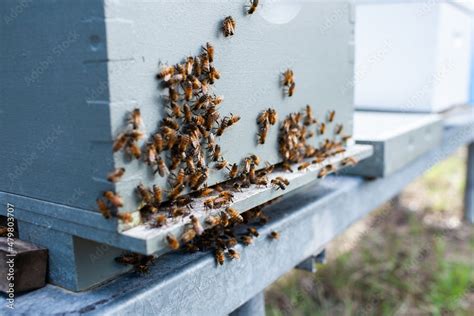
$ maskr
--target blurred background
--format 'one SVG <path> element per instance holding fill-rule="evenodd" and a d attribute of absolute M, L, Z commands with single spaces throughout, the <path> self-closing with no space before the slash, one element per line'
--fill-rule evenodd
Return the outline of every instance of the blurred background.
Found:
<path fill-rule="evenodd" d="M 283 277 L 266 291 L 266 303 L 267 315 L 461 315 L 471 315 L 474 310 L 474 226 L 463 222 L 463 192 L 465 184 L 466 150 L 462 149 L 448 160 L 438 164 L 409 186 L 396 198 L 380 207 L 367 218 L 353 226 L 326 248 L 327 263 L 319 266 L 316 274 L 294 270 Z"/>

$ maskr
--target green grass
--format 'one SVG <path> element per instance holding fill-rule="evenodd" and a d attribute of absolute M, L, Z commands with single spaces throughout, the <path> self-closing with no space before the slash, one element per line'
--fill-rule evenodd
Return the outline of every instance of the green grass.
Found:
<path fill-rule="evenodd" d="M 364 234 L 353 249 L 334 258 L 326 265 L 320 267 L 315 275 L 298 271 L 291 272 L 268 289 L 266 293 L 268 315 L 468 315 L 474 308 L 474 232 L 472 227 L 465 225 L 452 230 L 426 225 L 425 216 L 440 216 L 439 222 L 443 224 L 444 216 L 460 216 L 465 172 L 463 154 L 460 153 L 432 169 L 406 189 L 402 199 L 410 205 L 414 202 L 418 209 L 409 211 L 404 207 L 385 206 L 379 213 L 383 212 L 384 219 L 371 227 L 370 222 L 376 220 L 374 215 L 368 222 L 368 233 Z M 338 244 L 329 246 L 338 250 Z"/>

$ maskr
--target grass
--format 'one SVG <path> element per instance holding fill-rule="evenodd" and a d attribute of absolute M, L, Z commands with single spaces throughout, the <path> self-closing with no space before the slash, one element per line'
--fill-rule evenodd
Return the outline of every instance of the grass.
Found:
<path fill-rule="evenodd" d="M 349 232 L 329 245 L 328 252 L 337 254 L 325 265 L 318 267 L 318 272 L 314 275 L 306 272 L 292 271 L 269 288 L 266 293 L 267 315 L 469 315 L 474 309 L 474 232 L 472 226 L 460 223 L 465 171 L 465 152 L 462 151 L 434 168 L 409 186 L 401 195 L 400 204 L 387 203 L 362 223 L 364 229 L 358 228 L 356 234 Z M 346 244 L 355 244 L 352 248 L 346 249 Z"/>

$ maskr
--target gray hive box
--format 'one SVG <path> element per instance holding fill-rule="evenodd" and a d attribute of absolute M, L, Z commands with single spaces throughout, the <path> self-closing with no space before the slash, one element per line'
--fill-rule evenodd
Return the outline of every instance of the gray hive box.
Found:
<path fill-rule="evenodd" d="M 374 152 L 373 156 L 344 171 L 350 174 L 359 175 L 369 177 L 383 177 L 394 173 L 414 160 L 426 152 L 440 144 L 442 138 L 443 122 L 441 116 L 433 114 L 391 113 L 355 111 L 354 116 L 354 139 L 357 144 L 368 144 L 373 146 Z"/>
<path fill-rule="evenodd" d="M 140 225 L 135 187 L 141 182 L 150 188 L 154 183 L 166 188 L 168 179 L 152 175 L 145 163 L 126 160 L 121 152 L 114 154 L 111 149 L 114 139 L 124 127 L 124 119 L 134 108 L 139 107 L 144 121 L 141 127 L 147 137 L 157 130 L 157 125 L 164 115 L 163 99 L 165 91 L 159 88 L 155 77 L 161 65 L 182 62 L 186 56 L 199 54 L 207 41 L 215 46 L 214 64 L 222 75 L 213 88 L 213 93 L 225 97 L 220 109 L 223 117 L 231 113 L 241 116 L 241 120 L 217 140 L 227 161 L 237 163 L 250 154 L 256 154 L 272 164 L 280 162 L 277 143 L 278 127 L 270 128 L 265 146 L 256 146 L 257 114 L 271 106 L 277 110 L 280 120 L 290 113 L 303 110 L 306 104 L 312 104 L 317 119 L 324 120 L 331 109 L 336 111 L 335 121 L 327 126 L 325 137 L 316 137 L 313 144 L 318 145 L 326 138 L 333 138 L 335 124 L 343 124 L 345 134 L 352 134 L 353 31 L 354 27 L 352 6 L 343 2 L 323 1 L 261 2 L 256 14 L 246 15 L 244 9 L 245 1 L 106 1 L 98 0 L 58 1 L 42 0 L 31 2 L 6 0 L 0 2 L 0 11 L 5 13 L 3 24 L 0 29 L 2 81 L 0 85 L 0 146 L 9 150 L 0 151 L 0 203 L 14 203 L 21 238 L 46 246 L 50 251 L 50 281 L 73 290 L 84 289 L 125 270 L 113 263 L 113 257 L 123 249 L 144 253 L 163 251 L 163 245 L 157 242 L 158 235 Z M 120 212 L 134 212 L 133 225 L 121 226 L 116 219 L 105 220 L 96 208 L 95 200 L 106 190 L 116 191 L 125 200 Z M 294 97 L 284 97 L 280 83 L 282 72 L 290 67 L 295 73 L 296 89 Z M 242 211 L 266 201 L 281 193 L 262 191 L 249 201 L 241 203 L 238 209 Z M 222 20 L 231 14 L 237 22 L 235 36 L 226 39 L 221 32 Z M 127 172 L 120 182 L 113 184 L 105 180 L 109 171 L 124 166 Z M 360 158 L 370 156 L 371 148 L 355 146 L 347 153 Z M 208 178 L 209 185 L 224 181 L 227 173 L 213 171 Z M 306 177 L 304 181 L 295 181 L 294 189 L 315 178 Z M 105 255 L 95 256 L 103 243 L 107 244 Z"/>

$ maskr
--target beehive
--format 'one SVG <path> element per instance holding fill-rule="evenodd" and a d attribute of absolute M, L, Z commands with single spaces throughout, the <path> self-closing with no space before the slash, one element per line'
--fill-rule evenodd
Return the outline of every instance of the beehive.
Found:
<path fill-rule="evenodd" d="M 348 3 L 319 2 L 262 2 L 256 14 L 246 15 L 245 3 L 224 1 L 201 2 L 149 1 L 45 1 L 26 2 L 7 0 L 0 4 L 2 12 L 7 12 L 8 21 L 1 30 L 3 80 L 7 79 L 2 92 L 2 123 L 0 127 L 0 139 L 3 147 L 12 149 L 1 153 L 0 173 L 7 175 L 0 180 L 1 201 L 15 203 L 22 235 L 22 221 L 24 228 L 23 238 L 42 244 L 48 243 L 50 233 L 68 236 L 77 236 L 123 249 L 151 253 L 163 249 L 140 224 L 138 212 L 140 204 L 135 188 L 140 182 L 150 188 L 154 183 L 168 189 L 168 178 L 154 175 L 142 161 L 127 159 L 122 152 L 112 153 L 113 142 L 124 126 L 124 121 L 132 110 L 139 107 L 143 121 L 141 128 L 148 139 L 165 115 L 164 99 L 166 94 L 155 78 L 161 66 L 182 62 L 188 55 L 198 55 L 208 41 L 215 47 L 214 65 L 222 75 L 212 88 L 214 93 L 225 98 L 220 108 L 221 117 L 232 114 L 241 116 L 241 120 L 216 139 L 228 163 L 240 163 L 243 157 L 253 153 L 272 164 L 282 162 L 278 152 L 278 126 L 271 127 L 264 145 L 257 145 L 257 115 L 269 107 L 276 109 L 281 120 L 291 113 L 303 110 L 307 104 L 312 105 L 317 120 L 324 121 L 330 111 L 336 111 L 335 120 L 327 126 L 326 134 L 313 138 L 312 143 L 317 147 L 326 138 L 333 139 L 335 124 L 342 124 L 346 135 L 352 134 L 352 106 L 353 94 L 350 83 L 353 76 L 353 11 Z M 134 213 L 134 223 L 119 228 L 117 220 L 105 220 L 97 210 L 96 199 L 109 189 L 123 197 L 124 205 L 118 211 Z M 84 269 L 85 264 L 76 260 L 71 264 L 87 276 L 87 281 L 67 280 L 53 276 L 52 281 L 75 290 L 99 282 Z M 293 69 L 296 85 L 294 96 L 288 98 L 281 84 L 282 74 L 287 69 Z M 79 247 L 83 253 L 98 247 L 74 237 L 58 252 L 71 251 L 70 247 Z M 236 21 L 235 35 L 226 38 L 221 31 L 222 20 L 231 15 Z M 105 178 L 110 171 L 122 167 L 126 169 L 124 177 L 116 185 Z M 252 202 L 242 202 L 239 211 L 270 199 L 274 195 L 263 192 Z M 207 182 L 209 186 L 227 179 L 227 173 L 211 170 Z M 369 153 L 366 149 L 347 151 L 354 155 Z M 311 180 L 307 175 L 305 181 L 295 182 L 301 185 Z M 99 278 L 106 279 L 111 273 L 103 273 Z M 52 261 L 56 257 L 49 244 Z M 53 264 L 52 275 L 57 273 Z"/>

